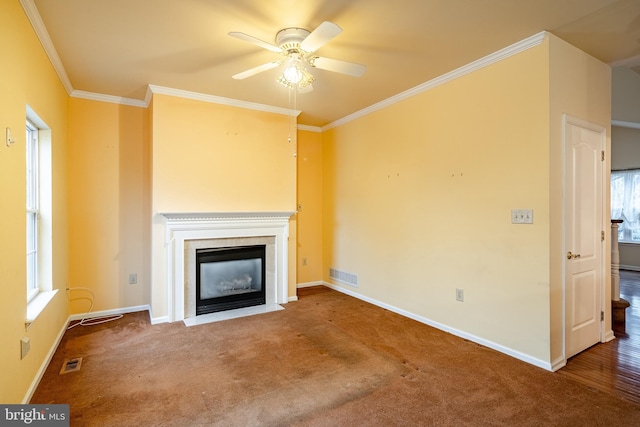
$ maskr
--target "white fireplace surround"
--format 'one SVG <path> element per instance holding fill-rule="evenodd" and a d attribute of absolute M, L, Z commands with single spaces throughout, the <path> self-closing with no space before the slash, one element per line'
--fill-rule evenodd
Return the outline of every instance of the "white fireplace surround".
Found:
<path fill-rule="evenodd" d="M 234 213 L 193 213 L 161 213 L 165 220 L 165 237 L 169 318 L 170 322 L 185 320 L 185 250 L 190 240 L 197 241 L 217 239 L 237 239 L 257 237 L 275 237 L 275 276 L 272 284 L 266 283 L 266 304 L 283 304 L 288 302 L 288 252 L 289 220 L 293 212 L 256 212 Z"/>

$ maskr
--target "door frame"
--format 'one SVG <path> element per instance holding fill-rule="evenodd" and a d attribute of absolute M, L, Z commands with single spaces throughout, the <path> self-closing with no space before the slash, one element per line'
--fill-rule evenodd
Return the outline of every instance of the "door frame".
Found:
<path fill-rule="evenodd" d="M 562 205 L 563 219 L 562 253 L 563 258 L 562 267 L 562 305 L 563 333 L 562 352 L 565 365 L 567 358 L 567 299 L 566 295 L 567 285 L 567 264 L 564 258 L 568 250 L 567 245 L 567 232 L 569 225 L 566 209 L 567 187 L 567 172 L 566 163 L 568 152 L 567 125 L 572 124 L 596 132 L 600 134 L 600 149 L 606 159 L 610 155 L 607 151 L 607 127 L 564 113 L 562 117 L 562 169 L 563 201 Z M 600 259 L 601 274 L 600 281 L 600 310 L 604 315 L 604 319 L 600 321 L 599 334 L 599 343 L 610 341 L 615 338 L 611 329 L 606 329 L 607 321 L 611 316 L 610 292 L 607 292 L 607 274 L 610 278 L 611 267 L 607 268 L 606 262 L 608 258 L 607 254 L 611 249 L 610 213 L 608 209 L 607 197 L 610 197 L 609 183 L 607 179 L 610 175 L 607 159 L 600 162 L 602 193 L 601 198 L 602 220 L 601 229 L 604 233 L 604 239 Z"/>

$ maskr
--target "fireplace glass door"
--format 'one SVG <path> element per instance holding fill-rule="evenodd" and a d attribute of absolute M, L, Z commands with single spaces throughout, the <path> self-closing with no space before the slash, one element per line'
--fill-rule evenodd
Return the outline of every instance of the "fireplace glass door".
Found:
<path fill-rule="evenodd" d="M 253 246 L 224 248 L 196 249 L 196 315 L 222 311 L 264 304 L 266 303 L 265 294 L 265 255 L 266 249 L 265 245 L 257 245 Z"/>

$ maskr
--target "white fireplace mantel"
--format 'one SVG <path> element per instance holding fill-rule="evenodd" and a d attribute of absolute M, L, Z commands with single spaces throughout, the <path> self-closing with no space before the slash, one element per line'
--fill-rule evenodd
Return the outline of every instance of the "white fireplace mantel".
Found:
<path fill-rule="evenodd" d="M 267 303 L 282 304 L 288 302 L 288 252 L 289 220 L 294 212 L 186 212 L 182 213 L 159 213 L 164 218 L 165 230 L 165 263 L 167 278 L 169 321 L 185 320 L 185 241 L 194 240 L 237 238 L 258 237 L 275 237 L 275 279 L 273 289 L 266 288 L 266 295 Z"/>

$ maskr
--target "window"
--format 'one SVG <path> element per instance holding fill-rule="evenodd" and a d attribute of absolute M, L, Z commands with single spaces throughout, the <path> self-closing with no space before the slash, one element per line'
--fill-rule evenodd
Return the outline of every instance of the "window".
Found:
<path fill-rule="evenodd" d="M 31 122 L 27 121 L 26 132 L 26 213 L 26 217 L 27 279 L 27 301 L 32 299 L 39 293 L 38 272 L 39 210 L 38 147 L 38 130 Z"/>
<path fill-rule="evenodd" d="M 620 242 L 635 243 L 640 243 L 640 169 L 635 170 L 615 171 L 611 171 L 611 219 L 621 219 L 625 222 L 619 225 L 619 230 L 618 238 Z"/>

